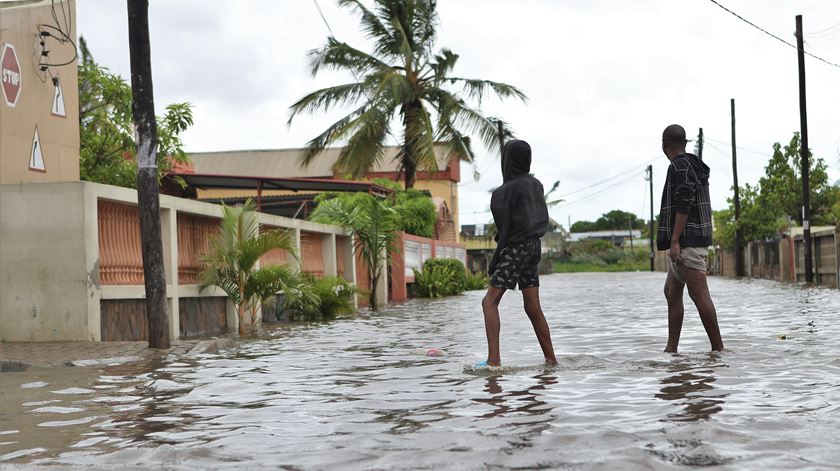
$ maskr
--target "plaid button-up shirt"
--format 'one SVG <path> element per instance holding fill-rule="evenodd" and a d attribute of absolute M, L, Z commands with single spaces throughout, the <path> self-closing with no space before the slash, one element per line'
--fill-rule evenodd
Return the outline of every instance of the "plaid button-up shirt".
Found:
<path fill-rule="evenodd" d="M 710 170 L 696 155 L 686 153 L 674 158 L 669 167 L 661 201 L 659 224 L 657 232 L 657 250 L 666 250 L 670 248 L 676 214 L 686 214 L 688 218 L 683 232 L 679 237 L 680 247 L 707 247 L 712 245 L 712 211 L 711 207 L 708 181 Z"/>

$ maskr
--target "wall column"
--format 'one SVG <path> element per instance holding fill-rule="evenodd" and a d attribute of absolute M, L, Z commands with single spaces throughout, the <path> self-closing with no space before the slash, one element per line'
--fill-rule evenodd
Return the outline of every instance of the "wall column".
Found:
<path fill-rule="evenodd" d="M 391 269 L 391 301 L 398 302 L 405 302 L 408 298 L 405 273 L 405 259 L 404 255 L 405 249 L 405 233 L 399 231 L 394 243 L 397 249 L 390 253 L 391 261 L 390 265 Z"/>

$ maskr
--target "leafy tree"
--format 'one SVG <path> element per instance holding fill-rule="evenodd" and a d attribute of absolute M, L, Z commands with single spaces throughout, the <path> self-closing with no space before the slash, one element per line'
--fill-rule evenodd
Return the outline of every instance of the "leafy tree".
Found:
<path fill-rule="evenodd" d="M 434 237 L 437 220 L 437 210 L 431 198 L 424 192 L 412 189 L 403 191 L 400 184 L 388 181 L 375 180 L 376 183 L 396 191 L 393 196 L 382 201 L 385 206 L 394 210 L 396 229 L 411 234 L 430 238 Z M 363 193 L 324 193 L 317 196 L 315 201 L 319 204 L 328 200 L 335 200 L 335 204 L 343 208 L 348 212 L 353 208 L 364 204 L 368 195 Z M 316 220 L 321 220 L 320 212 L 317 207 L 309 219 Z"/>
<path fill-rule="evenodd" d="M 794 133 L 790 143 L 783 147 L 779 142 L 773 145 L 773 155 L 765 168 L 765 174 L 755 186 L 747 184 L 739 190 L 741 201 L 740 229 L 743 242 L 779 236 L 779 232 L 792 223 L 802 225 L 802 191 L 800 147 L 799 133 Z M 829 184 L 826 164 L 822 158 L 810 158 L 809 163 L 810 169 L 809 182 L 812 225 L 835 225 L 840 219 L 840 188 Z M 715 240 L 717 244 L 729 248 L 734 246 L 736 225 L 734 218 L 734 203 L 730 197 L 728 209 L 715 212 Z"/>
<path fill-rule="evenodd" d="M 762 203 L 766 208 L 783 217 L 789 215 L 798 225 L 802 225 L 802 196 L 801 147 L 800 134 L 795 132 L 788 145 L 782 147 L 778 142 L 773 145 L 774 153 L 765 169 L 765 175 L 759 181 Z M 830 184 L 824 158 L 809 158 L 809 187 L 812 225 L 837 224 L 839 215 L 837 205 L 840 200 L 840 189 Z"/>
<path fill-rule="evenodd" d="M 376 0 L 370 10 L 359 0 L 339 0 L 339 6 L 350 8 L 361 17 L 361 27 L 373 42 L 373 50 L 370 54 L 331 37 L 323 47 L 310 52 L 312 74 L 316 75 L 323 69 L 343 70 L 351 73 L 356 81 L 315 91 L 305 96 L 290 107 L 289 125 L 299 113 L 326 112 L 338 106 L 359 105 L 308 143 L 301 162 L 308 165 L 328 145 L 346 141 L 336 164 L 339 171 L 358 178 L 368 172 L 383 156 L 383 150 L 393 119 L 398 115 L 402 126 L 402 142 L 397 157 L 405 174 L 405 188 L 414 187 L 416 171 L 435 167 L 434 143 L 440 142 L 465 161 L 472 161 L 474 156 L 470 146 L 469 134 L 477 134 L 489 149 L 498 145 L 498 122 L 483 115 L 480 110 L 469 105 L 464 98 L 473 99 L 480 105 L 483 98 L 491 91 L 501 98 L 511 97 L 526 101 L 526 95 L 514 86 L 487 80 L 462 78 L 451 74 L 460 56 L 448 49 L 433 53 L 439 23 L 435 0 Z"/>
<path fill-rule="evenodd" d="M 290 300 L 302 297 L 317 298 L 296 272 L 285 266 L 274 265 L 256 266 L 261 257 L 272 250 L 281 249 L 297 257 L 293 231 L 260 231 L 260 225 L 257 219 L 254 202 L 250 199 L 241 207 L 236 208 L 223 205 L 223 216 L 218 233 L 210 238 L 210 249 L 204 256 L 205 269 L 200 273 L 201 289 L 211 286 L 217 286 L 225 292 L 236 307 L 239 320 L 239 331 L 241 335 L 246 332 L 245 319 L 246 314 L 250 313 L 250 325 L 255 327 L 257 313 L 262 307 L 273 302 L 275 293 L 282 290 Z"/>
<path fill-rule="evenodd" d="M 645 231 L 646 222 L 632 213 L 620 210 L 612 210 L 598 218 L 595 222 L 587 221 L 576 221 L 572 226 L 572 232 L 584 232 L 614 230 L 627 230 L 632 222 L 632 228 Z"/>
<path fill-rule="evenodd" d="M 367 268 L 371 287 L 369 295 L 369 305 L 371 310 L 377 310 L 377 288 L 381 280 L 383 271 L 382 267 L 388 255 L 393 249 L 393 244 L 396 234 L 398 218 L 396 211 L 384 203 L 378 198 L 366 193 L 357 193 L 356 205 L 349 209 L 342 205 L 340 200 L 335 198 L 322 201 L 313 213 L 312 219 L 317 222 L 340 225 L 349 229 L 353 236 L 354 242 L 354 253 L 360 254 Z"/>
<path fill-rule="evenodd" d="M 80 119 L 80 172 L 82 180 L 90 181 L 132 188 L 136 187 L 137 164 L 135 159 L 136 149 L 132 119 L 132 94 L 130 85 L 121 77 L 95 62 L 83 38 L 79 38 L 79 43 L 81 54 L 78 66 Z M 165 115 L 157 118 L 158 142 L 158 171 L 161 176 L 171 169 L 174 162 L 185 163 L 189 161 L 182 147 L 181 134 L 193 124 L 192 105 L 188 103 L 175 103 L 167 106 Z"/>

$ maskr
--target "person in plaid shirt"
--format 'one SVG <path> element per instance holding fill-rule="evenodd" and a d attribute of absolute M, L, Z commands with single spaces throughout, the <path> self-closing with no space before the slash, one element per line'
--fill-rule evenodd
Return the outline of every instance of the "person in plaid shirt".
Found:
<path fill-rule="evenodd" d="M 724 348 L 717 320 L 715 307 L 710 295 L 706 278 L 708 248 L 712 243 L 712 216 L 708 181 L 710 170 L 697 156 L 686 152 L 687 139 L 683 126 L 674 124 L 667 127 L 662 134 L 662 149 L 670 163 L 662 196 L 659 223 L 657 234 L 657 250 L 668 250 L 670 264 L 664 289 L 668 307 L 668 318 L 669 334 L 665 352 L 677 352 L 684 315 L 683 293 L 686 286 L 690 297 L 695 305 L 710 341 L 712 351 L 719 351 Z"/>

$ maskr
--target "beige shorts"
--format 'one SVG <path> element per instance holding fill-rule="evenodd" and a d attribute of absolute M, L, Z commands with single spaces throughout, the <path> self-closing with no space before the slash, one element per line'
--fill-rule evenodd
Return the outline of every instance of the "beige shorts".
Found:
<path fill-rule="evenodd" d="M 670 269 L 680 283 L 685 283 L 682 273 L 687 269 L 693 269 L 706 273 L 707 267 L 708 247 L 686 247 L 680 249 L 680 256 L 678 262 L 670 262 Z"/>

